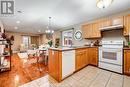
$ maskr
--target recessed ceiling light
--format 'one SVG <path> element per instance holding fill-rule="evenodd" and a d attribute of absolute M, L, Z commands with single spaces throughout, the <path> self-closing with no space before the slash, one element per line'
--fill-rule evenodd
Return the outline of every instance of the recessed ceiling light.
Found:
<path fill-rule="evenodd" d="M 17 28 L 19 27 L 14 27 L 15 30 L 19 29 Z"/>
<path fill-rule="evenodd" d="M 21 23 L 19 22 L 21 21 L 16 21 L 17 24 Z"/>

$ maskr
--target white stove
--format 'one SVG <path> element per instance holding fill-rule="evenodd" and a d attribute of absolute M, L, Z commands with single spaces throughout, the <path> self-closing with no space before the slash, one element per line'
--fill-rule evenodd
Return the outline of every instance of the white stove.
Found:
<path fill-rule="evenodd" d="M 99 48 L 99 67 L 105 69 L 119 73 L 122 73 L 122 68 L 123 70 L 122 66 L 123 60 L 123 55 L 122 57 L 123 53 L 123 41 L 122 40 L 120 41 L 102 41 L 102 47 Z"/>

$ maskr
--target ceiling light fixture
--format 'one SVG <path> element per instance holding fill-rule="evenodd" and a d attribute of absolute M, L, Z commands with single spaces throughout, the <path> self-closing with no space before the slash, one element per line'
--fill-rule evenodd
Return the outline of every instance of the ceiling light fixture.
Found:
<path fill-rule="evenodd" d="M 51 23 L 51 17 L 49 17 L 48 26 L 47 25 L 47 30 L 45 30 L 47 40 L 48 39 L 52 39 L 53 37 L 54 30 L 52 30 Z"/>
<path fill-rule="evenodd" d="M 97 0 L 97 4 L 96 4 L 98 8 L 99 8 L 103 9 L 108 7 L 112 4 L 113 0 Z"/>
<path fill-rule="evenodd" d="M 51 17 L 49 17 L 49 22 L 48 23 L 47 30 L 45 30 L 46 35 L 47 34 L 51 34 L 51 36 L 54 32 L 54 30 L 52 30 L 51 23 Z"/>
<path fill-rule="evenodd" d="M 17 28 L 19 27 L 14 27 L 15 30 L 19 29 Z"/>
<path fill-rule="evenodd" d="M 21 21 L 16 21 L 17 24 L 21 23 L 19 22 Z"/>

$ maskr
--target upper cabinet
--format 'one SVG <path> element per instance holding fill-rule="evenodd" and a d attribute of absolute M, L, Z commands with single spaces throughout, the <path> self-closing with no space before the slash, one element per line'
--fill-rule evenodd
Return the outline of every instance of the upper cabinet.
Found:
<path fill-rule="evenodd" d="M 100 19 L 99 22 L 99 27 L 100 25 L 99 29 L 100 28 L 106 27 L 111 25 L 111 21 L 110 18 L 103 18 L 105 19 Z"/>
<path fill-rule="evenodd" d="M 120 17 L 113 17 L 111 20 L 111 25 L 124 25 L 124 17 L 122 16 L 118 16 Z"/>
<path fill-rule="evenodd" d="M 82 26 L 83 38 L 90 38 L 91 37 L 92 29 L 92 24 L 87 24 Z"/>
<path fill-rule="evenodd" d="M 123 31 L 124 36 L 128 36 L 129 35 L 130 25 L 130 13 L 128 16 L 127 14 L 124 18 L 124 33 Z"/>
<path fill-rule="evenodd" d="M 100 38 L 101 37 L 101 33 L 99 29 L 100 28 L 100 24 L 97 20 L 97 22 L 92 23 L 92 35 L 90 35 L 94 37 L 92 38 Z"/>
<path fill-rule="evenodd" d="M 126 16 L 125 15 L 125 19 L 124 16 L 118 16 L 110 18 L 109 17 L 107 18 L 100 19 L 88 24 L 82 26 L 83 38 L 101 38 L 101 29 L 105 27 L 119 25 L 124 25 L 125 27 L 124 31 L 124 35 L 128 35 L 130 27 L 130 15 Z"/>
<path fill-rule="evenodd" d="M 118 25 L 124 25 L 124 17 L 122 16 L 116 16 L 118 17 L 106 18 L 100 20 L 100 31 L 101 29 L 101 28 L 106 27 Z"/>
<path fill-rule="evenodd" d="M 83 38 L 100 38 L 101 36 L 101 34 L 99 28 L 99 22 L 96 22 L 88 24 L 82 26 L 83 36 Z"/>

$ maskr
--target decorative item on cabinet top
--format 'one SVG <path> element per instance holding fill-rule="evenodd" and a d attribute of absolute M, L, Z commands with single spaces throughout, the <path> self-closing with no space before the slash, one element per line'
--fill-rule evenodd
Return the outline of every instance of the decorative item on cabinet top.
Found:
<path fill-rule="evenodd" d="M 77 40 L 82 40 L 83 39 L 82 36 L 82 31 L 80 30 L 76 30 L 74 34 L 74 39 Z"/>

